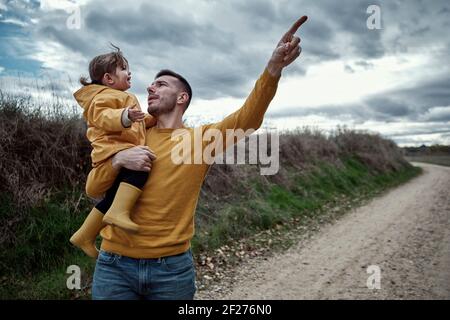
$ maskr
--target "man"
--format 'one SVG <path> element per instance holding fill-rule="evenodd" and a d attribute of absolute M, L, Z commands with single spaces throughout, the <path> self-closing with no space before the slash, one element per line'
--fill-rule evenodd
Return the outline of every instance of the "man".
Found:
<path fill-rule="evenodd" d="M 89 196 L 96 197 L 105 192 L 118 174 L 121 168 L 151 172 L 150 176 L 134 209 L 131 218 L 139 226 L 140 232 L 134 235 L 122 229 L 107 225 L 101 232 L 103 240 L 94 275 L 92 291 L 93 299 L 193 299 L 195 292 L 195 271 L 190 246 L 190 241 L 194 234 L 194 214 L 201 187 L 210 165 L 203 162 L 195 165 L 175 163 L 172 158 L 172 151 L 179 142 L 172 137 L 176 130 L 183 128 L 179 138 L 194 140 L 195 129 L 183 127 L 182 116 L 190 102 L 192 91 L 187 81 L 181 76 L 171 71 L 163 70 L 156 76 L 155 80 L 148 88 L 148 112 L 157 118 L 157 125 L 147 131 L 146 142 L 147 147 L 139 146 L 119 152 L 105 165 L 105 169 L 89 176 L 87 192 Z M 275 94 L 282 70 L 296 59 L 301 54 L 300 39 L 293 35 L 307 19 L 305 15 L 297 21 L 278 43 L 265 69 L 243 106 L 220 122 L 200 127 L 201 134 L 213 129 L 222 132 L 224 137 L 226 129 L 258 129 L 262 123 L 264 114 Z M 223 140 L 224 149 L 235 141 Z M 198 150 L 191 150 L 194 157 Z"/>

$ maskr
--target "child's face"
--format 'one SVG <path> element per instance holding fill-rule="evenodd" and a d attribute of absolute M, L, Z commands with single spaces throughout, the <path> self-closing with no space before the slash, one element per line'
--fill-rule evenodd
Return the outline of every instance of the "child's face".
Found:
<path fill-rule="evenodd" d="M 109 84 L 108 86 L 114 89 L 124 91 L 128 90 L 131 86 L 131 73 L 128 68 L 128 66 L 125 62 L 123 66 L 117 66 L 116 69 L 115 74 L 111 74 L 111 78 L 112 80 Z"/>

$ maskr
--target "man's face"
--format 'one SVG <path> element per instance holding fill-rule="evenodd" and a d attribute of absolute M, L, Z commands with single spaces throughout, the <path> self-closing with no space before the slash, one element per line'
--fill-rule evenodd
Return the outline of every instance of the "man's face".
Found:
<path fill-rule="evenodd" d="M 178 79 L 171 76 L 166 75 L 157 78 L 147 89 L 148 93 L 148 113 L 154 116 L 172 112 L 176 105 L 178 96 L 180 89 L 177 83 Z"/>

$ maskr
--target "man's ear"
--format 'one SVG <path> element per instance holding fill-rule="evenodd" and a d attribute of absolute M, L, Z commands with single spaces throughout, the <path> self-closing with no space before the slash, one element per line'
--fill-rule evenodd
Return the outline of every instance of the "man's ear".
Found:
<path fill-rule="evenodd" d="M 188 94 L 186 92 L 182 92 L 178 97 L 177 99 L 177 103 L 181 103 L 180 104 L 184 103 L 188 101 Z"/>

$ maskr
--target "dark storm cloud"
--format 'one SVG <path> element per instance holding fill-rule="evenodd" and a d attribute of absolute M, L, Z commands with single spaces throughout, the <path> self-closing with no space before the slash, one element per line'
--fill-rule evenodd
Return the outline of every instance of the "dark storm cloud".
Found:
<path fill-rule="evenodd" d="M 88 29 L 93 32 L 114 36 L 121 41 L 149 47 L 153 46 L 157 47 L 165 43 L 172 48 L 180 47 L 181 51 L 184 47 L 195 47 L 207 45 L 215 50 L 228 51 L 234 44 L 234 40 L 233 36 L 222 31 L 209 23 L 202 24 L 194 21 L 191 16 L 185 16 L 174 12 L 169 8 L 164 8 L 155 3 L 151 4 L 146 3 L 124 12 L 123 9 L 114 9 L 94 8 L 87 14 L 85 22 Z"/>
<path fill-rule="evenodd" d="M 67 13 L 62 11 L 49 18 L 43 18 L 38 29 L 38 37 L 55 41 L 72 50 L 88 57 L 101 53 L 98 47 L 104 48 L 106 43 L 110 41 L 118 45 L 129 55 L 132 49 L 131 60 L 142 62 L 138 67 L 143 67 L 147 60 L 153 65 L 145 65 L 150 75 L 165 67 L 175 69 L 190 78 L 198 97 L 208 99 L 226 96 L 245 97 L 257 76 L 261 73 L 276 43 L 300 13 L 291 14 L 296 10 L 290 10 L 276 1 L 264 1 L 234 1 L 218 4 L 212 10 L 212 18 L 196 19 L 188 12 L 176 12 L 169 6 L 156 3 L 148 3 L 125 8 L 112 6 L 109 1 L 96 1 L 82 7 L 83 27 L 78 33 L 66 29 L 62 20 L 67 18 Z M 292 75 L 305 75 L 308 67 L 320 61 L 337 59 L 339 55 L 332 47 L 335 32 L 325 20 L 314 20 L 303 27 L 301 32 L 304 62 L 292 65 L 285 73 Z M 143 88 L 149 80 L 137 79 L 139 87 Z M 229 15 L 229 24 L 226 17 L 221 17 L 221 11 Z M 220 23 L 216 23 L 216 17 L 223 19 Z M 144 55 L 146 59 L 141 59 L 136 55 Z M 293 8 L 297 1 L 292 1 Z M 261 51 L 261 44 L 265 49 Z"/>
<path fill-rule="evenodd" d="M 441 122 L 438 122 L 430 124 L 423 123 L 425 124 L 416 125 L 408 127 L 402 130 L 395 130 L 390 132 L 387 136 L 391 138 L 400 144 L 418 145 L 425 144 L 429 145 L 439 143 L 450 136 L 450 130 L 449 123 Z M 436 138 L 437 136 L 442 138 Z"/>
<path fill-rule="evenodd" d="M 52 24 L 39 29 L 39 32 L 47 38 L 57 42 L 72 51 L 81 53 L 82 55 L 95 52 L 97 50 L 97 46 L 95 42 L 87 40 L 85 36 L 84 36 L 78 32 L 55 28 Z"/>
<path fill-rule="evenodd" d="M 267 116 L 270 118 L 285 118 L 291 116 L 295 117 L 315 115 L 329 118 L 345 120 L 351 119 L 359 123 L 372 120 L 373 121 L 384 121 L 388 122 L 397 121 L 408 115 L 408 107 L 404 105 L 385 98 L 378 99 L 374 99 L 367 103 L 339 105 L 329 105 L 307 108 L 286 108 L 272 112 L 269 111 Z"/>
<path fill-rule="evenodd" d="M 122 48 L 130 62 L 134 77 L 133 89 L 144 95 L 146 85 L 152 80 L 155 73 L 162 68 L 171 68 L 185 75 L 193 85 L 195 98 L 245 97 L 263 68 L 280 37 L 299 16 L 306 13 L 310 18 L 297 34 L 302 38 L 303 57 L 285 71 L 286 76 L 307 76 L 310 67 L 326 61 L 340 60 L 345 61 L 346 71 L 356 73 L 375 67 L 371 60 L 387 54 L 400 54 L 430 47 L 429 52 L 438 63 L 446 64 L 450 51 L 450 42 L 447 32 L 449 6 L 445 0 L 439 1 L 402 0 L 382 1 L 327 0 L 317 1 L 292 0 L 286 1 L 257 0 L 201 1 L 189 6 L 181 2 L 135 2 L 131 5 L 121 2 L 101 0 L 91 2 L 81 7 L 82 26 L 81 30 L 68 30 L 65 24 L 68 14 L 63 9 L 40 13 L 34 0 L 29 6 L 15 6 L 16 16 L 40 18 L 38 25 L 29 27 L 35 40 L 43 42 L 54 41 L 73 52 L 79 53 L 85 65 L 76 65 L 80 73 L 86 73 L 89 60 L 94 56 L 108 50 L 108 43 L 112 42 Z M 415 86 L 386 93 L 383 97 L 367 97 L 358 105 L 342 107 L 337 115 L 333 107 L 324 106 L 322 112 L 331 116 L 340 115 L 353 116 L 357 119 L 425 119 L 424 114 L 433 107 L 449 105 L 449 78 L 436 77 L 425 83 L 419 81 Z M 380 6 L 383 30 L 369 30 L 366 25 L 367 7 L 374 4 Z M 442 51 L 430 50 L 437 45 L 443 45 Z"/>
<path fill-rule="evenodd" d="M 366 20 L 369 15 L 365 12 L 370 5 L 378 4 L 371 1 L 357 1 L 347 0 L 345 1 L 325 1 L 325 3 L 315 3 L 321 8 L 323 8 L 323 12 L 333 21 L 334 29 L 335 33 L 343 32 L 351 35 L 351 45 L 356 55 L 362 58 L 378 58 L 383 56 L 385 52 L 381 39 L 382 32 L 378 30 L 369 30 L 366 24 Z"/>
<path fill-rule="evenodd" d="M 390 118 L 390 117 L 395 118 L 406 117 L 410 114 L 410 110 L 407 105 L 397 101 L 388 98 L 382 97 L 375 97 L 368 100 L 367 103 L 373 114 L 378 114 Z"/>
<path fill-rule="evenodd" d="M 248 0 L 246 1 L 236 1 L 232 4 L 237 10 L 242 12 L 249 16 L 249 23 L 253 24 L 258 28 L 267 29 L 265 28 L 270 28 L 274 21 L 278 21 L 280 18 L 280 13 L 276 4 L 276 3 L 269 0 Z"/>
<path fill-rule="evenodd" d="M 309 66 L 328 60 L 347 59 L 350 52 L 362 61 L 382 56 L 386 49 L 381 39 L 382 31 L 369 31 L 366 26 L 367 8 L 373 2 L 347 0 L 339 2 L 330 0 L 316 2 L 298 1 L 294 0 L 286 2 L 264 0 L 212 2 L 201 20 L 191 12 L 194 8 L 187 10 L 175 10 L 173 5 L 156 2 L 137 4 L 133 6 L 117 5 L 109 1 L 93 1 L 82 7 L 83 28 L 77 32 L 64 27 L 67 13 L 61 10 L 43 17 L 37 30 L 38 37 L 51 39 L 74 51 L 79 52 L 88 59 L 102 50 L 109 41 L 118 45 L 131 56 L 131 60 L 141 62 L 140 67 L 146 66 L 150 74 L 164 67 L 169 67 L 183 73 L 192 80 L 199 98 L 215 98 L 223 96 L 245 97 L 256 77 L 262 70 L 279 37 L 285 32 L 293 21 L 304 12 L 311 17 L 299 33 L 302 39 L 303 59 L 289 68 L 286 72 L 295 75 L 305 75 Z M 336 49 L 339 45 L 341 36 L 351 37 L 350 46 L 345 52 Z M 383 4 L 379 5 L 386 11 L 391 8 L 400 10 L 400 4 Z M 414 32 L 426 35 L 431 31 L 423 26 Z M 137 79 L 140 87 L 144 87 L 144 79 Z M 349 65 L 348 71 L 358 71 Z M 258 43 L 269 49 L 261 50 Z M 145 60 L 138 56 L 144 54 Z M 384 27 L 389 25 L 388 18 Z"/>
<path fill-rule="evenodd" d="M 359 61 L 355 62 L 355 65 L 359 66 L 365 69 L 366 70 L 375 68 L 373 64 L 368 62 L 364 60 Z"/>
<path fill-rule="evenodd" d="M 424 115 L 432 108 L 450 106 L 450 75 L 436 78 L 425 82 L 419 83 L 412 87 L 404 89 L 393 90 L 383 94 L 384 98 L 374 97 L 367 98 L 367 102 L 373 110 L 380 110 L 397 117 L 401 117 L 407 120 L 412 120 L 414 121 L 424 119 Z"/>
<path fill-rule="evenodd" d="M 450 6 L 447 0 L 385 0 L 381 1 L 361 0 L 322 0 L 318 1 L 296 0 L 253 0 L 143 1 L 94 0 L 80 7 L 82 23 L 79 31 L 66 28 L 66 20 L 70 14 L 63 10 L 41 10 L 38 1 L 1 1 L 9 10 L 0 10 L 1 48 L 0 67 L 4 68 L 2 80 L 20 61 L 29 68 L 38 70 L 36 74 L 42 73 L 42 66 L 61 66 L 51 74 L 74 79 L 87 74 L 89 60 L 96 55 L 110 51 L 109 42 L 119 46 L 129 60 L 133 77 L 132 93 L 145 95 L 145 89 L 159 69 L 168 68 L 183 74 L 190 82 L 194 90 L 194 99 L 210 99 L 228 97 L 245 98 L 263 69 L 280 37 L 298 17 L 304 14 L 309 16 L 309 20 L 298 33 L 303 50 L 301 58 L 284 71 L 284 80 L 294 77 L 308 77 L 310 68 L 326 62 L 339 62 L 351 78 L 364 71 L 377 72 L 380 65 L 376 59 L 384 57 L 409 59 L 409 55 L 419 55 L 425 64 L 411 67 L 412 75 L 410 83 L 395 82 L 395 87 L 390 90 L 363 97 L 355 103 L 343 105 L 324 105 L 311 108 L 270 108 L 267 118 L 274 119 L 315 115 L 364 125 L 365 121 L 376 121 L 392 125 L 399 122 L 420 124 L 419 128 L 394 133 L 397 142 L 413 143 L 416 135 L 423 137 L 431 133 L 447 136 L 450 125 L 450 79 L 448 61 L 450 55 L 449 18 Z M 366 22 L 369 15 L 366 11 L 369 5 L 380 5 L 382 30 L 368 30 Z M 54 85 L 44 80 L 38 89 L 64 94 L 68 92 L 63 79 Z M 39 56 L 40 50 L 48 44 L 52 48 Z M 31 83 L 19 87 L 23 90 L 33 90 Z M 67 59 L 60 62 L 62 56 L 71 54 Z"/>
<path fill-rule="evenodd" d="M 344 70 L 349 73 L 353 73 L 356 71 L 349 65 L 345 65 Z"/>
<path fill-rule="evenodd" d="M 250 83 L 264 67 L 264 61 L 270 55 L 271 51 L 264 55 L 255 48 L 245 46 L 245 41 L 238 44 L 240 35 L 237 29 L 221 28 L 213 24 L 213 21 L 194 19 L 193 15 L 174 11 L 157 3 L 148 3 L 127 8 L 110 6 L 108 1 L 95 1 L 80 9 L 84 18 L 81 30 L 68 30 L 65 26 L 66 12 L 60 10 L 42 18 L 40 25 L 36 32 L 36 37 L 42 39 L 50 39 L 75 52 L 80 52 L 87 61 L 108 49 L 107 43 L 111 42 L 121 47 L 129 60 L 132 68 L 146 71 L 147 79 L 137 78 L 135 84 L 143 94 L 146 86 L 158 70 L 165 68 L 175 69 L 191 80 L 197 98 L 214 98 L 226 96 L 244 97 L 249 91 Z M 297 73 L 305 71 L 301 68 L 297 68 Z"/>
<path fill-rule="evenodd" d="M 400 133 L 401 132 L 395 133 L 391 133 L 390 136 L 393 137 L 412 136 L 420 135 L 437 134 L 448 134 L 450 133 L 450 129 L 448 127 L 447 129 L 438 127 L 433 130 L 429 131 L 431 130 L 428 128 L 426 128 L 408 129 L 408 132 L 404 132 Z"/>
<path fill-rule="evenodd" d="M 450 106 L 445 106 L 447 107 L 437 107 L 430 109 L 426 112 L 420 117 L 423 121 L 438 122 L 444 121 L 445 122 L 449 122 L 449 126 L 450 124 Z"/>

